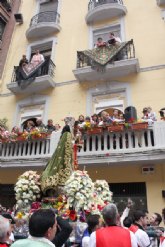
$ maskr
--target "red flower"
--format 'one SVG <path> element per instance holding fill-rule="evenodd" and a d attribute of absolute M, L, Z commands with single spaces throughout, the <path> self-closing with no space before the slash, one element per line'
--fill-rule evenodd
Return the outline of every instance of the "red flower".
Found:
<path fill-rule="evenodd" d="M 77 216 L 75 210 L 70 210 L 70 212 L 69 216 L 70 220 L 75 221 Z"/>

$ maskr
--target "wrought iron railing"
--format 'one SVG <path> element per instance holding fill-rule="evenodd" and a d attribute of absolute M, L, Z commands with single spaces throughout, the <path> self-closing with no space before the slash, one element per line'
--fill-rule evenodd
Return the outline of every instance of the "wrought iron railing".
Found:
<path fill-rule="evenodd" d="M 1 0 L 0 3 L 7 11 L 11 11 L 11 0 Z"/>
<path fill-rule="evenodd" d="M 113 58 L 108 62 L 111 63 L 115 61 L 125 60 L 128 59 L 135 58 L 135 49 L 134 45 L 133 40 L 129 40 L 118 53 L 117 52 L 115 56 L 111 57 Z M 88 66 L 93 66 L 93 60 L 84 54 L 83 52 L 79 51 L 77 53 L 77 68 L 80 68 Z"/>
<path fill-rule="evenodd" d="M 43 76 L 46 75 L 50 75 L 52 78 L 55 74 L 55 67 L 56 67 L 52 60 L 50 59 L 46 59 L 46 60 L 42 66 L 41 67 L 40 72 L 39 70 L 39 75 L 37 77 Z M 14 70 L 12 76 L 11 82 L 16 82 L 17 80 L 17 73 L 19 66 L 14 66 Z"/>
<path fill-rule="evenodd" d="M 88 9 L 89 11 L 93 9 L 98 6 L 105 4 L 112 3 L 117 3 L 123 5 L 123 1 L 121 0 L 90 0 L 89 4 L 88 5 Z"/>
<path fill-rule="evenodd" d="M 60 14 L 56 13 L 58 12 L 50 11 L 45 11 L 47 12 L 42 12 L 36 15 L 31 19 L 30 26 L 31 27 L 38 24 L 39 23 L 47 22 L 51 22 L 59 24 L 60 20 Z"/>

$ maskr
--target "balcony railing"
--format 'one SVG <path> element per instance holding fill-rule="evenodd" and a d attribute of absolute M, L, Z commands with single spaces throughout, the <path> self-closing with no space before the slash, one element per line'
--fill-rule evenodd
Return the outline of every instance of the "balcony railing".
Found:
<path fill-rule="evenodd" d="M 88 5 L 88 9 L 89 11 L 93 9 L 98 6 L 105 4 L 114 3 L 112 4 L 117 3 L 123 5 L 123 1 L 121 0 L 90 0 L 89 4 Z"/>
<path fill-rule="evenodd" d="M 111 132 L 105 131 L 101 133 L 97 134 L 83 134 L 83 139 L 84 145 L 79 151 L 78 156 L 80 164 L 87 163 L 98 163 L 99 159 L 105 158 L 105 162 L 111 162 L 112 160 L 119 163 L 121 162 L 128 161 L 137 162 L 141 160 L 144 161 L 148 160 L 152 163 L 156 158 L 157 154 L 158 160 L 163 158 L 160 156 L 163 155 L 164 160 L 165 140 L 165 122 L 155 122 L 153 126 L 143 130 L 128 130 L 117 132 Z"/>
<path fill-rule="evenodd" d="M 7 11 L 11 11 L 11 1 L 9 0 L 1 0 L 0 3 Z"/>
<path fill-rule="evenodd" d="M 51 22 L 59 24 L 60 20 L 60 16 L 57 12 L 51 11 L 45 11 L 47 12 L 42 12 L 36 15 L 31 19 L 30 26 L 31 27 L 40 23 L 47 22 Z"/>
<path fill-rule="evenodd" d="M 118 61 L 130 59 L 135 58 L 135 49 L 134 45 L 133 40 L 131 40 L 127 42 L 125 46 L 114 56 L 112 58 L 109 62 L 109 63 L 113 63 L 114 61 Z M 93 67 L 94 64 L 92 59 L 85 55 L 83 52 L 79 51 L 77 53 L 77 68 L 80 68 L 89 66 Z"/>
<path fill-rule="evenodd" d="M 0 143 L 0 160 L 9 160 L 28 159 L 32 159 L 50 158 L 57 146 L 58 140 L 59 142 L 60 133 L 52 132 L 51 137 L 46 139 L 39 139 L 27 141 L 23 141 L 7 143 Z"/>
<path fill-rule="evenodd" d="M 43 76 L 46 75 L 50 75 L 48 76 L 54 77 L 55 73 L 55 67 L 56 67 L 52 60 L 51 59 L 47 59 L 43 65 L 42 64 L 41 69 L 39 69 L 37 77 Z M 18 70 L 19 66 L 14 66 L 14 70 L 12 76 L 11 82 L 15 82 L 19 80 L 17 72 L 18 72 Z"/>

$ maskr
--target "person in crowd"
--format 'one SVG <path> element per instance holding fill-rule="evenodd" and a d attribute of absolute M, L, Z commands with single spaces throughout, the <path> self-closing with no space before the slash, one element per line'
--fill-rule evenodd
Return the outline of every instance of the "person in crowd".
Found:
<path fill-rule="evenodd" d="M 26 55 L 22 55 L 22 58 L 19 63 L 19 66 L 22 67 L 28 64 L 28 58 L 27 60 Z"/>
<path fill-rule="evenodd" d="M 82 241 L 81 246 L 83 247 L 87 247 L 89 246 L 89 242 L 91 233 L 102 227 L 102 223 L 100 215 L 94 214 L 89 216 L 88 216 L 87 220 L 87 224 L 88 226 L 86 230 L 84 232 L 82 237 Z"/>
<path fill-rule="evenodd" d="M 106 205 L 102 212 L 103 217 L 107 227 L 99 229 L 91 234 L 89 244 L 90 247 L 108 247 L 113 246 L 118 247 L 116 246 L 125 247 L 137 247 L 137 242 L 134 234 L 130 231 L 117 225 L 119 221 L 119 216 L 117 208 L 115 204 L 111 203 L 107 205 Z"/>
<path fill-rule="evenodd" d="M 161 108 L 160 111 L 159 110 L 161 120 L 165 120 L 165 108 Z"/>
<path fill-rule="evenodd" d="M 97 42 L 95 46 L 95 48 L 99 48 L 107 46 L 106 45 L 106 41 L 105 43 L 101 37 L 100 36 L 97 40 Z"/>
<path fill-rule="evenodd" d="M 112 124 L 113 122 L 113 121 L 109 115 L 109 113 L 105 111 L 102 111 L 101 115 L 102 121 L 99 122 L 99 126 L 105 125 L 108 124 Z"/>
<path fill-rule="evenodd" d="M 109 38 L 108 42 L 107 40 L 108 45 L 120 45 L 121 43 L 121 39 L 119 37 L 115 37 L 114 33 L 112 32 L 110 32 Z"/>
<path fill-rule="evenodd" d="M 165 230 L 164 232 L 160 238 L 160 243 L 159 247 L 165 247 Z M 165 208 L 163 208 L 162 211 L 162 219 L 165 226 Z"/>
<path fill-rule="evenodd" d="M 58 124 L 55 124 L 55 131 L 59 131 L 61 128 L 62 127 Z"/>
<path fill-rule="evenodd" d="M 36 127 L 41 128 L 45 128 L 45 125 L 43 123 L 41 118 L 38 118 L 36 121 Z"/>
<path fill-rule="evenodd" d="M 46 130 L 47 128 L 48 132 L 52 132 L 57 130 L 56 129 L 53 123 L 53 120 L 52 119 L 48 119 L 47 125 L 46 126 Z"/>
<path fill-rule="evenodd" d="M 151 110 L 153 109 L 149 106 L 148 108 L 147 106 L 148 112 L 148 117 L 154 121 L 157 121 L 156 117 L 156 113 Z"/>
<path fill-rule="evenodd" d="M 113 112 L 112 118 L 111 116 L 112 121 L 116 122 L 120 123 L 118 122 L 123 122 L 123 119 L 120 118 L 119 110 L 118 109 L 114 109 Z"/>
<path fill-rule="evenodd" d="M 10 246 L 9 242 L 10 244 L 10 240 L 9 238 L 11 234 L 11 228 L 9 220 L 5 218 L 1 215 L 0 216 L 0 247 L 8 247 Z"/>
<path fill-rule="evenodd" d="M 11 131 L 11 133 L 13 133 L 17 134 L 21 133 L 21 131 L 19 127 L 15 126 L 14 126 Z"/>
<path fill-rule="evenodd" d="M 123 212 L 120 218 L 120 222 L 121 226 L 125 226 L 124 223 L 125 218 L 127 218 L 133 205 L 133 200 L 132 202 L 131 198 L 128 198 L 127 204 L 126 207 Z"/>
<path fill-rule="evenodd" d="M 14 234 L 13 233 L 14 229 L 15 221 L 11 215 L 12 214 L 5 212 L 7 213 L 2 213 L 2 216 L 7 219 L 9 220 L 11 229 L 11 233 L 9 237 L 9 242 L 11 245 L 12 241 L 13 243 L 15 239 L 14 238 Z"/>
<path fill-rule="evenodd" d="M 148 216 L 146 212 L 140 210 L 136 210 L 133 215 L 133 223 L 130 227 L 129 230 L 133 232 L 134 233 L 137 240 L 138 246 L 141 247 L 147 247 L 151 245 L 149 237 L 145 231 L 146 227 L 149 222 Z"/>
<path fill-rule="evenodd" d="M 83 124 L 85 120 L 85 117 L 83 115 L 79 115 L 78 120 L 79 125 L 81 128 L 81 124 Z"/>
<path fill-rule="evenodd" d="M 34 66 L 32 67 L 36 67 L 43 62 L 45 61 L 43 60 L 45 60 L 43 55 L 39 53 L 41 52 L 38 50 L 35 51 L 37 52 L 33 55 L 30 63 Z"/>
<path fill-rule="evenodd" d="M 93 114 L 92 118 L 92 122 L 94 125 L 98 125 L 99 123 L 99 119 L 97 114 Z"/>
<path fill-rule="evenodd" d="M 51 242 L 54 238 L 57 230 L 57 221 L 55 215 L 55 213 L 50 209 L 40 209 L 36 211 L 35 211 L 30 218 L 29 223 L 29 231 L 30 235 L 27 239 L 23 239 L 16 241 L 13 245 L 12 243 L 12 247 L 48 247 L 48 246 L 52 247 L 56 246 Z"/>
<path fill-rule="evenodd" d="M 73 230 L 71 226 L 67 220 L 62 219 L 62 217 L 58 216 L 56 217 L 57 223 L 57 232 L 55 237 L 52 241 L 55 245 L 57 247 L 62 247 L 67 241 L 72 231 Z"/>
<path fill-rule="evenodd" d="M 151 217 L 150 218 L 150 224 L 151 225 L 147 226 L 146 231 L 148 235 L 150 238 L 151 246 L 153 247 L 157 247 L 159 243 L 159 237 L 163 235 L 164 229 L 161 228 L 163 227 L 159 227 L 160 223 L 162 222 L 162 218 L 160 214 L 158 213 L 153 213 Z"/>
<path fill-rule="evenodd" d="M 143 112 L 142 120 L 148 122 L 149 125 L 153 124 L 154 121 L 156 121 L 156 117 L 155 113 L 153 113 L 151 108 L 146 107 L 144 108 L 143 109 L 142 114 Z"/>
<path fill-rule="evenodd" d="M 35 125 L 33 121 L 32 120 L 28 120 L 30 121 L 27 121 L 26 129 L 24 129 L 28 132 L 29 132 L 36 127 L 35 126 Z"/>
<path fill-rule="evenodd" d="M 22 239 L 27 238 L 28 234 L 28 229 L 26 220 L 25 220 L 21 218 L 22 219 L 16 219 L 16 222 L 14 226 L 14 236 L 16 240 L 18 239 Z"/>

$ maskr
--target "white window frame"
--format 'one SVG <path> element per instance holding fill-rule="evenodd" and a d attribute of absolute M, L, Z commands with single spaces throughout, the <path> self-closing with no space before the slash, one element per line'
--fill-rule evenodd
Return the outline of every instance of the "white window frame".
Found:
<path fill-rule="evenodd" d="M 20 112 L 23 107 L 26 107 L 34 105 L 44 105 L 43 114 L 42 119 L 44 123 L 46 123 L 48 118 L 48 113 L 50 101 L 50 97 L 48 96 L 38 95 L 34 95 L 26 99 L 22 100 L 18 102 L 17 102 L 16 106 L 16 110 L 13 121 L 13 126 L 17 126 L 20 125 L 21 127 L 22 122 L 20 118 L 19 119 Z M 38 114 L 39 116 L 41 112 L 40 110 L 36 110 L 35 114 L 35 117 L 33 113 L 30 113 L 30 111 L 25 114 L 21 114 L 25 117 L 24 118 L 28 117 L 26 118 L 36 117 Z"/>
<path fill-rule="evenodd" d="M 52 45 L 51 60 L 54 61 L 55 61 L 55 48 L 57 43 L 57 39 L 55 36 L 54 38 L 42 39 L 42 41 L 36 41 L 32 43 L 29 44 L 27 48 L 26 55 L 27 59 L 31 60 L 30 59 L 32 51 L 32 47 L 46 43 L 52 41 Z"/>
<path fill-rule="evenodd" d="M 102 32 L 100 31 L 106 28 L 114 27 L 118 25 L 120 25 L 120 29 L 121 39 L 123 42 L 126 40 L 125 33 L 125 28 L 124 17 L 122 17 L 116 22 L 111 24 L 98 27 L 95 27 L 89 26 L 89 49 L 93 49 L 94 39 L 93 40 L 94 35 L 94 31 L 98 30 L 98 31 Z"/>
<path fill-rule="evenodd" d="M 105 95 L 115 93 L 119 93 L 123 92 L 125 93 L 126 105 L 125 107 L 132 105 L 131 92 L 130 86 L 129 83 L 125 83 L 114 81 L 112 82 L 108 82 L 97 86 L 88 90 L 87 94 L 86 103 L 86 115 L 88 116 L 93 115 L 93 98 L 97 96 L 98 95 Z"/>
<path fill-rule="evenodd" d="M 58 0 L 58 4 L 57 13 L 60 14 L 61 12 L 62 0 Z M 35 10 L 35 14 L 38 14 L 39 13 L 40 5 L 40 0 L 37 0 L 36 9 Z"/>

